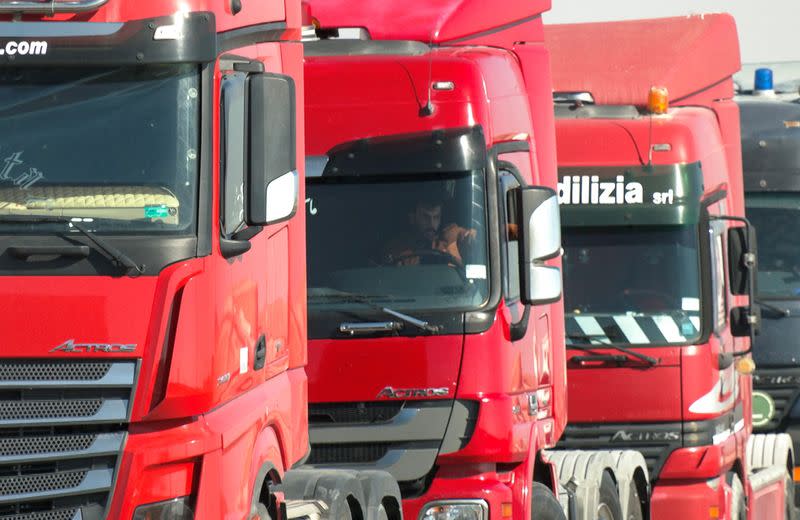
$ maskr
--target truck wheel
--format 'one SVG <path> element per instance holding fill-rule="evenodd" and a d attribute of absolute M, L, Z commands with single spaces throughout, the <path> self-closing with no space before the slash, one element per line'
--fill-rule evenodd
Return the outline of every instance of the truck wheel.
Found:
<path fill-rule="evenodd" d="M 644 516 L 642 510 L 642 504 L 638 493 L 638 489 L 634 481 L 632 479 L 629 485 L 630 489 L 629 494 L 627 512 L 627 520 L 644 520 Z"/>
<path fill-rule="evenodd" d="M 734 474 L 731 478 L 730 486 L 732 491 L 731 504 L 731 513 L 730 518 L 733 520 L 747 520 L 744 490 L 738 475 Z"/>
<path fill-rule="evenodd" d="M 600 487 L 599 500 L 595 517 L 598 520 L 622 520 L 622 512 L 618 493 L 614 482 L 611 476 L 605 471 L 602 478 Z"/>
<path fill-rule="evenodd" d="M 532 498 L 531 517 L 535 520 L 566 520 L 565 514 L 556 498 L 551 490 L 544 485 L 538 482 L 533 482 L 532 493 Z"/>

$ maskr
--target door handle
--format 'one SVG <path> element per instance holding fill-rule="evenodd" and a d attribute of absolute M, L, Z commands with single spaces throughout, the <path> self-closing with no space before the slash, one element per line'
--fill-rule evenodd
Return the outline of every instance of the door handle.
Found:
<path fill-rule="evenodd" d="M 265 335 L 262 334 L 259 338 L 256 344 L 255 350 L 254 361 L 254 370 L 258 370 L 262 369 L 265 365 L 267 353 L 267 349 Z"/>

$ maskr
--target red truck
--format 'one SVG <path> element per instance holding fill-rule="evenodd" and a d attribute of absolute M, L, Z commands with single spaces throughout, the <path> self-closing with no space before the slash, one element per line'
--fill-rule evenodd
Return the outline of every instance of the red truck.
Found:
<path fill-rule="evenodd" d="M 311 0 L 306 14 L 316 29 L 305 44 L 306 202 L 308 254 L 310 466 L 322 468 L 332 465 L 388 470 L 400 483 L 405 517 L 423 520 L 556 519 L 576 500 L 574 488 L 559 489 L 557 471 L 543 451 L 554 447 L 566 423 L 564 339 L 558 256 L 560 251 L 553 112 L 548 53 L 543 44 L 541 14 L 550 8 L 550 0 L 506 2 L 501 10 L 482 0 L 432 1 L 412 6 L 397 0 L 366 1 Z M 608 454 L 594 467 L 613 475 L 615 463 Z"/>
<path fill-rule="evenodd" d="M 667 19 L 546 27 L 546 42 L 553 56 L 560 199 L 564 247 L 564 299 L 568 357 L 569 423 L 558 446 L 570 449 L 630 449 L 640 451 L 648 464 L 645 472 L 616 474 L 621 495 L 629 488 L 638 488 L 638 497 L 621 496 L 624 518 L 745 519 L 794 518 L 791 473 L 794 466 L 793 448 L 787 435 L 758 436 L 751 433 L 752 362 L 749 349 L 760 315 L 754 306 L 755 242 L 751 227 L 745 218 L 738 108 L 734 102 L 732 76 L 740 67 L 736 26 L 731 16 L 721 14 Z M 591 497 L 581 496 L 580 518 L 595 518 Z M 562 481 L 572 476 L 565 470 Z"/>
<path fill-rule="evenodd" d="M 0 0 L 0 155 L 0 322 L 4 337 L 0 365 L 0 519 L 14 520 L 266 519 L 324 512 L 335 518 L 376 518 L 379 509 L 399 509 L 388 475 L 290 472 L 308 453 L 306 353 L 305 220 L 297 209 L 302 190 L 303 140 L 301 25 L 300 3 L 289 0 L 212 2 L 204 0 Z"/>

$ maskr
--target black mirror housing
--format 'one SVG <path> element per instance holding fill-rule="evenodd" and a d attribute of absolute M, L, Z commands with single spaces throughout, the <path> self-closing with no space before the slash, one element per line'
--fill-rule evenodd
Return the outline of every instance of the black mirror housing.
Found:
<path fill-rule="evenodd" d="M 291 218 L 297 210 L 299 189 L 296 160 L 297 137 L 296 120 L 296 91 L 294 81 L 290 76 L 267 73 L 253 73 L 248 76 L 249 116 L 248 125 L 249 131 L 246 194 L 247 202 L 246 221 L 251 226 L 268 225 Z"/>
<path fill-rule="evenodd" d="M 733 227 L 728 229 L 728 254 L 730 278 L 731 293 L 737 295 L 748 295 L 750 291 L 751 276 L 751 272 L 755 273 L 757 269 L 756 240 L 755 233 L 750 225 L 747 227 Z"/>

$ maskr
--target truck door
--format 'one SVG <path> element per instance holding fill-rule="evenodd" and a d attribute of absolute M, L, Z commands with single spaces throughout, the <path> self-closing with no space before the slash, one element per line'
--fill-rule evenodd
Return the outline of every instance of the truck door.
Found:
<path fill-rule="evenodd" d="M 238 373 L 241 378 L 252 378 L 255 385 L 286 370 L 288 366 L 287 330 L 288 326 L 288 235 L 285 223 L 255 229 L 246 227 L 245 218 L 244 184 L 246 174 L 247 72 L 224 71 L 221 86 L 221 141 L 220 181 L 221 185 L 220 224 L 221 241 L 259 234 L 263 236 L 250 240 L 251 248 L 243 254 L 229 258 L 226 262 L 226 282 L 231 284 L 234 300 L 227 306 L 222 321 L 228 344 L 224 355 L 228 357 L 233 374 Z M 259 276 L 265 268 L 267 277 Z M 231 387 L 240 387 L 245 383 L 241 382 Z"/>
<path fill-rule="evenodd" d="M 501 153 L 498 157 L 498 188 L 501 231 L 501 256 L 503 271 L 503 292 L 505 308 L 502 316 L 510 330 L 523 331 L 511 337 L 518 365 L 517 370 L 518 378 L 515 391 L 534 391 L 544 385 L 550 384 L 551 351 L 549 343 L 548 316 L 539 309 L 526 309 L 520 300 L 520 267 L 519 246 L 512 218 L 508 213 L 508 197 L 509 191 L 520 186 L 519 179 L 531 179 L 530 156 L 528 152 Z"/>

